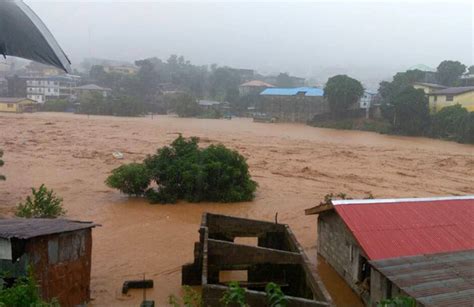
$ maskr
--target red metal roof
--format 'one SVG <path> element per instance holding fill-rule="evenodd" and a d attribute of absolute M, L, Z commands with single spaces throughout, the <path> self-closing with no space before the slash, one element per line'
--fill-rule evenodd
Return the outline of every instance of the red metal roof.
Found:
<path fill-rule="evenodd" d="M 441 198 L 437 199 L 385 200 L 353 201 L 349 200 L 339 201 L 334 201 L 334 208 L 344 221 L 370 260 L 416 255 L 438 253 L 474 249 L 474 196 L 456 199 Z"/>

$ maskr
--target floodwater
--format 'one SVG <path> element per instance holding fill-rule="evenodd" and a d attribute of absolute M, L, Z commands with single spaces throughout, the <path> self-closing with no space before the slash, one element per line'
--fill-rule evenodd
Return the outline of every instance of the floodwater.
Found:
<path fill-rule="evenodd" d="M 206 119 L 184 119 L 165 116 L 150 118 L 126 118 L 50 113 L 30 114 L 0 114 L 0 148 L 4 149 L 5 166 L 0 169 L 8 180 L 0 183 L 0 215 L 5 216 L 11 215 L 14 206 L 30 192 L 30 187 L 37 187 L 43 183 L 64 198 L 68 218 L 94 221 L 102 225 L 93 231 L 92 284 L 92 306 L 137 306 L 142 298 L 142 292 L 134 289 L 125 296 L 120 293 L 123 280 L 142 278 L 144 274 L 155 281 L 155 288 L 147 291 L 147 297 L 155 300 L 158 306 L 166 306 L 168 294 L 180 295 L 181 265 L 193 260 L 193 242 L 198 240 L 198 229 L 202 213 L 206 211 L 272 221 L 278 212 L 278 222 L 289 224 L 312 261 L 316 264 L 316 216 L 304 216 L 304 210 L 317 204 L 325 194 L 343 192 L 353 197 L 364 197 L 368 192 L 378 197 L 401 197 L 474 194 L 474 146 L 428 139 L 380 135 L 376 133 L 322 129 L 296 124 L 276 124 L 254 123 L 249 119 L 216 120 Z M 131 199 L 105 186 L 104 181 L 112 169 L 124 163 L 141 160 L 159 147 L 170 143 L 179 133 L 188 136 L 199 136 L 203 146 L 219 142 L 239 151 L 248 159 L 251 173 L 259 185 L 255 201 L 247 203 L 231 204 L 202 203 L 198 204 L 150 205 L 141 199 Z M 358 306 L 357 298 L 327 265 L 320 262 L 318 266 L 322 278 L 338 306 Z M 116 160 L 111 154 L 118 150 L 124 154 L 124 160 Z"/>

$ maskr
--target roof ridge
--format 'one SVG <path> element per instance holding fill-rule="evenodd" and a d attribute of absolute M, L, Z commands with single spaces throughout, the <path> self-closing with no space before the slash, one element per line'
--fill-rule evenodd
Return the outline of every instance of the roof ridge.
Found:
<path fill-rule="evenodd" d="M 432 201 L 455 200 L 474 200 L 474 195 L 466 195 L 462 196 L 452 196 L 434 197 L 412 198 L 397 198 L 375 199 L 356 199 L 334 200 L 332 202 L 333 205 L 345 205 L 366 204 L 382 204 L 380 203 L 388 204 L 392 203 L 413 202 L 425 202 Z"/>

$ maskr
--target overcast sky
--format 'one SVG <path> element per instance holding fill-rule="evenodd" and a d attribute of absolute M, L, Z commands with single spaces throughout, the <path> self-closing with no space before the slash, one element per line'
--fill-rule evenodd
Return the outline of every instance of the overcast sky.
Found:
<path fill-rule="evenodd" d="M 166 59 L 170 54 L 180 54 L 197 64 L 216 64 L 256 69 L 262 72 L 286 71 L 307 77 L 334 71 L 341 71 L 370 78 L 380 76 L 418 64 L 424 64 L 434 67 L 443 59 L 459 60 L 468 65 L 473 64 L 473 1 L 451 1 L 447 2 L 411 1 L 360 2 L 356 1 L 324 2 L 268 2 L 252 3 L 245 1 L 222 1 L 218 2 L 200 1 L 187 2 L 129 1 L 57 1 L 25 0 L 47 25 L 74 64 L 79 64 L 84 57 L 97 57 L 132 61 L 137 59 L 155 56 Z"/>

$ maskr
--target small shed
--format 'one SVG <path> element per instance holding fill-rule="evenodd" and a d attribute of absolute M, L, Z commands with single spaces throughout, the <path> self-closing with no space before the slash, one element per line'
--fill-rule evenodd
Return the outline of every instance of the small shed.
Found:
<path fill-rule="evenodd" d="M 380 286 L 371 265 L 374 261 L 411 256 L 416 256 L 469 250 L 474 248 L 474 195 L 469 196 L 421 198 L 344 200 L 335 200 L 328 204 L 322 204 L 306 210 L 307 215 L 318 214 L 318 224 L 317 245 L 318 255 L 324 258 L 346 282 L 369 306 L 383 298 L 389 298 L 397 295 L 396 291 L 387 291 L 382 298 L 377 293 Z"/>
<path fill-rule="evenodd" d="M 90 300 L 90 285 L 92 238 L 91 229 L 97 225 L 93 223 L 62 219 L 16 219 L 0 219 L 0 271 L 8 271 L 15 277 L 26 276 L 28 267 L 31 268 L 40 288 L 40 292 L 44 300 L 58 299 L 61 306 L 74 306 L 86 303 Z"/>

